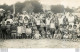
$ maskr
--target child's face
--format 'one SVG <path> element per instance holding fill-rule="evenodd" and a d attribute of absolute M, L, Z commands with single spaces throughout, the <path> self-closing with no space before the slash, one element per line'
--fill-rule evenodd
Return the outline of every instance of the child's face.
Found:
<path fill-rule="evenodd" d="M 69 29 L 73 28 L 71 27 L 73 26 L 69 26 Z"/>
<path fill-rule="evenodd" d="M 72 27 L 75 29 L 78 27 L 74 26 Z"/>
<path fill-rule="evenodd" d="M 60 25 L 60 28 L 62 28 L 62 25 Z"/>
<path fill-rule="evenodd" d="M 64 28 L 67 28 L 67 26 L 64 26 Z"/>
<path fill-rule="evenodd" d="M 27 20 L 29 19 L 25 18 L 23 19 Z"/>

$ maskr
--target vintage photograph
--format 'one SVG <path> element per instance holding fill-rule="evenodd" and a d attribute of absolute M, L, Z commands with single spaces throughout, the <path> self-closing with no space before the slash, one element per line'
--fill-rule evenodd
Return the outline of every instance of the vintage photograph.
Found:
<path fill-rule="evenodd" d="M 0 0 L 0 48 L 80 48 L 80 0 Z"/>

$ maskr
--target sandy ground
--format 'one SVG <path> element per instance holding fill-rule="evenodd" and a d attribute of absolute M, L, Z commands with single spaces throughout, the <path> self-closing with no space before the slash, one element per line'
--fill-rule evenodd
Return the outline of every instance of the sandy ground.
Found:
<path fill-rule="evenodd" d="M 34 40 L 30 39 L 9 39 L 7 40 L 0 40 L 0 48 L 80 48 L 80 41 L 78 40 L 77 42 L 69 41 L 60 40 L 54 39 L 42 39 L 38 40 L 32 39 Z"/>

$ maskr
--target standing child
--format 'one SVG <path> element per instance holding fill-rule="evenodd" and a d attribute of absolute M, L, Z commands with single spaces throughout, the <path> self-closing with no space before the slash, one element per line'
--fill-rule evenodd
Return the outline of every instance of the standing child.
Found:
<path fill-rule="evenodd" d="M 18 21 L 21 25 L 22 26 L 23 25 L 23 21 L 22 16 L 20 16 Z"/>
<path fill-rule="evenodd" d="M 77 25 L 74 25 L 73 28 L 73 33 L 72 38 L 74 41 L 77 40 Z"/>
<path fill-rule="evenodd" d="M 50 29 L 52 37 L 53 38 L 55 31 L 55 25 L 54 18 L 52 18 L 50 24 Z"/>
<path fill-rule="evenodd" d="M 17 37 L 20 38 L 22 33 L 22 27 L 20 23 L 19 22 L 19 26 L 17 26 Z"/>
<path fill-rule="evenodd" d="M 4 36 L 7 35 L 6 30 L 6 23 L 4 18 L 1 23 L 1 28 L 2 32 L 1 37 L 2 38 L 6 37 Z"/>
<path fill-rule="evenodd" d="M 72 40 L 72 25 L 69 25 L 68 28 L 69 32 L 69 36 L 68 34 L 70 40 L 71 38 Z"/>
<path fill-rule="evenodd" d="M 26 33 L 27 39 L 30 35 L 30 39 L 31 37 L 32 30 L 31 27 L 27 26 L 26 27 Z"/>

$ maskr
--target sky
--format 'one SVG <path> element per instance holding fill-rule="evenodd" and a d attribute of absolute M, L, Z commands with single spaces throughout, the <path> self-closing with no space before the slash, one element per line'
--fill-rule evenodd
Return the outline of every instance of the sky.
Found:
<path fill-rule="evenodd" d="M 54 5 L 61 4 L 65 6 L 63 7 L 67 7 L 67 6 L 71 8 L 71 7 L 75 7 L 76 8 L 80 6 L 80 0 L 38 0 L 44 5 Z M 13 4 L 17 2 L 24 2 L 26 0 L 0 0 L 0 3 L 1 5 L 5 3 L 9 5 Z"/>

